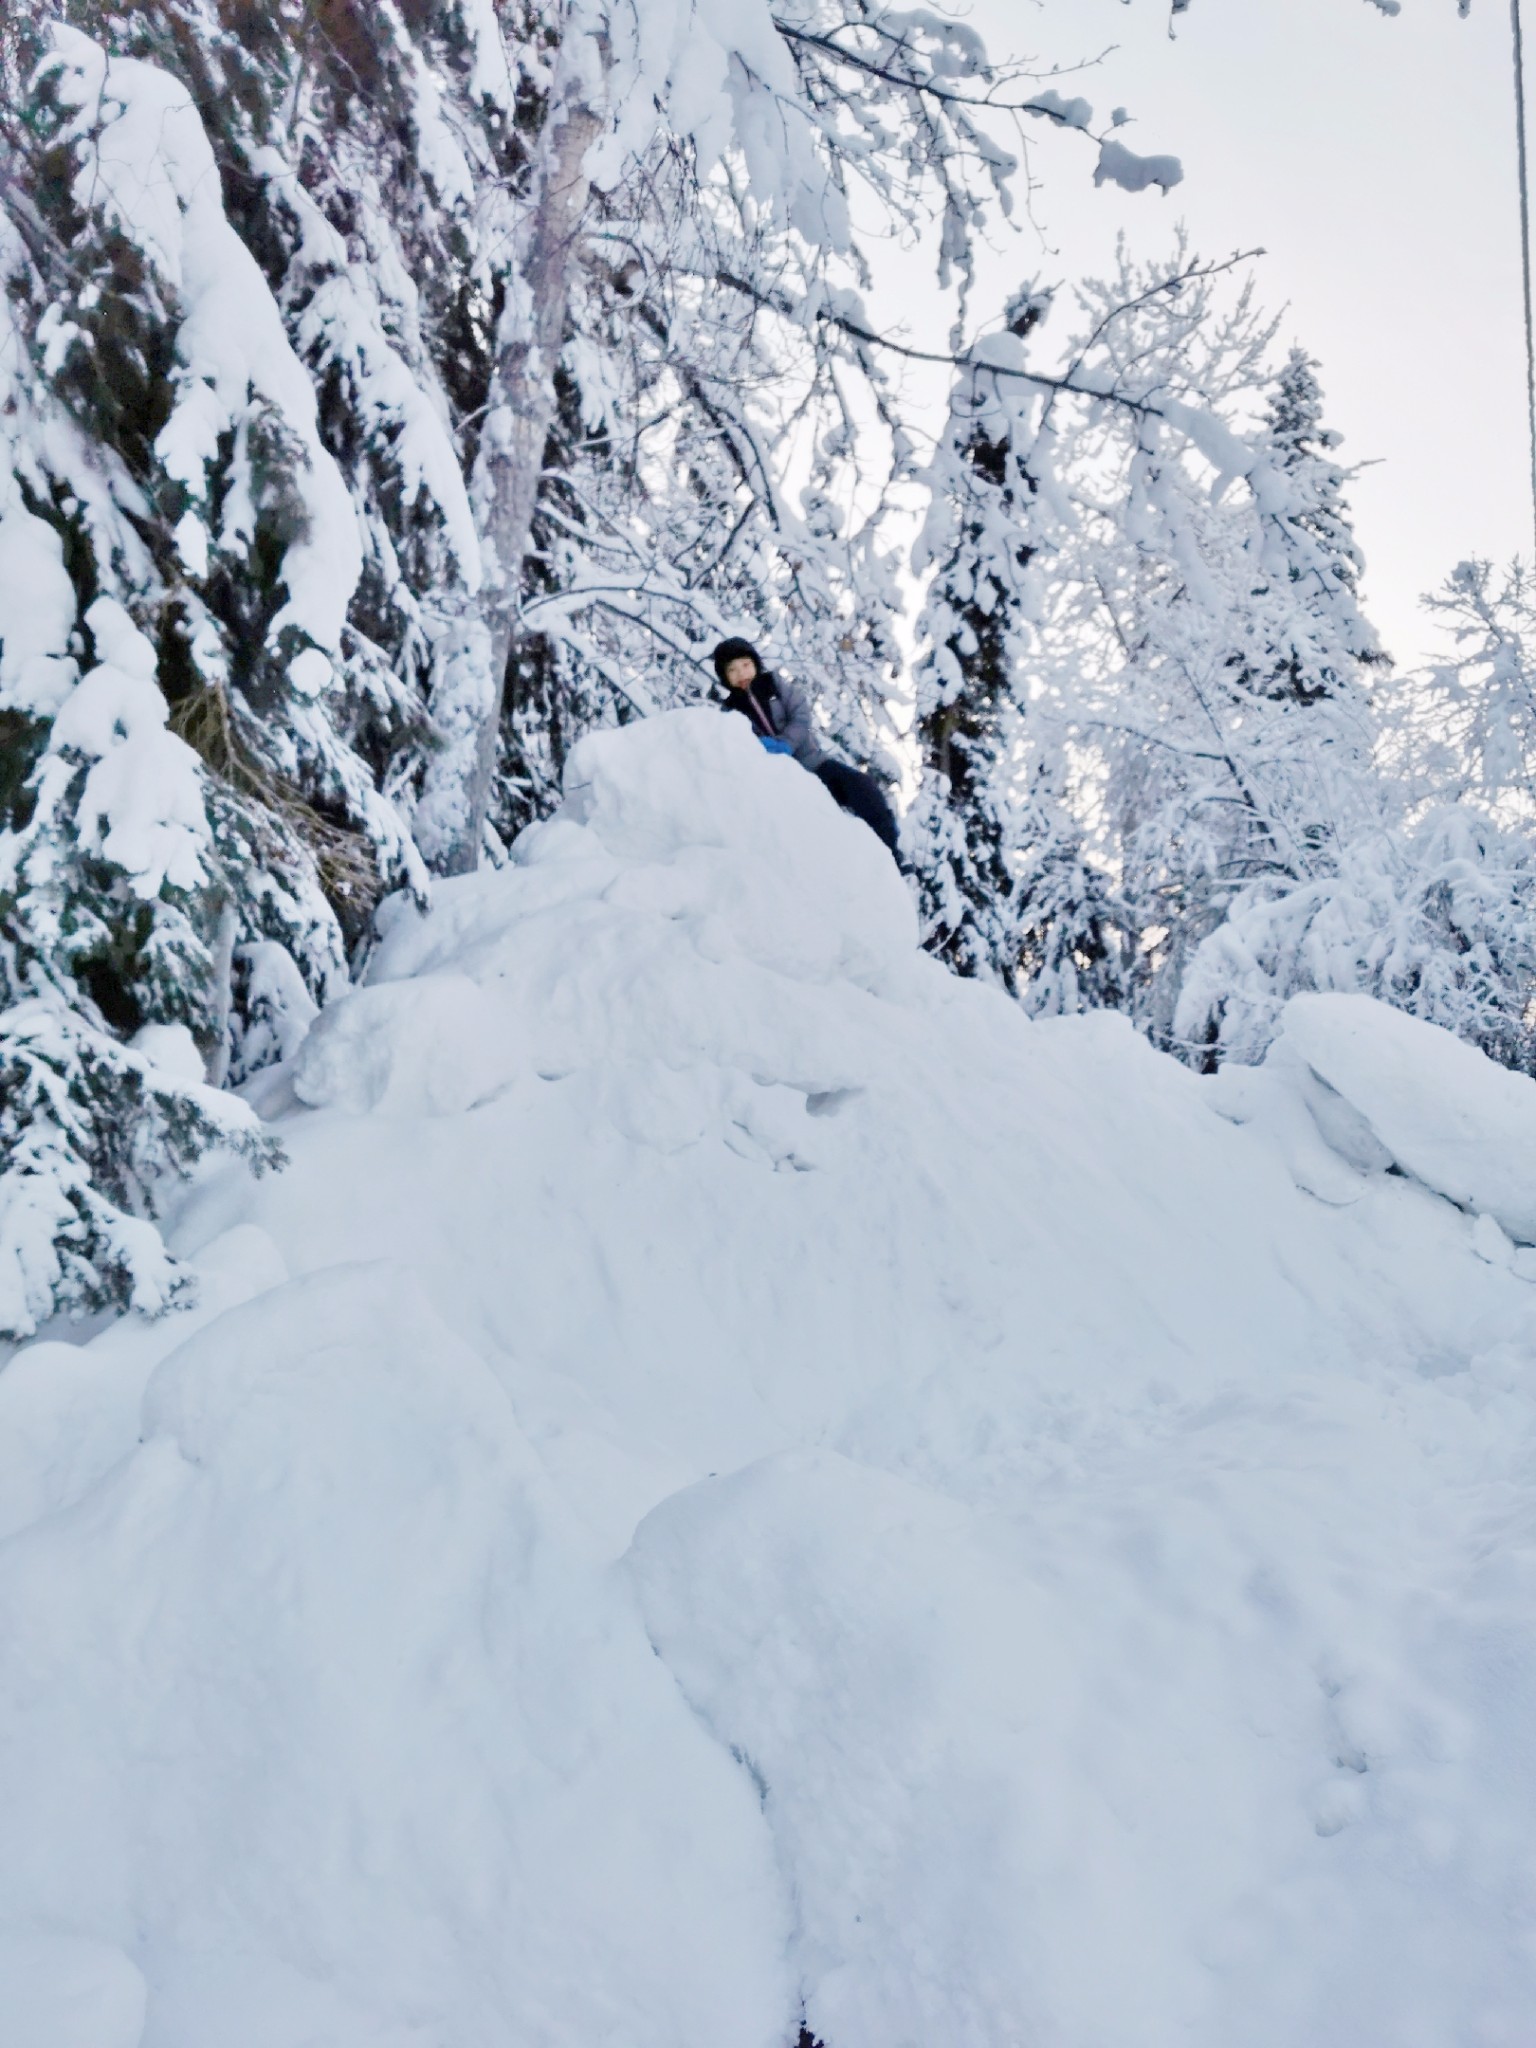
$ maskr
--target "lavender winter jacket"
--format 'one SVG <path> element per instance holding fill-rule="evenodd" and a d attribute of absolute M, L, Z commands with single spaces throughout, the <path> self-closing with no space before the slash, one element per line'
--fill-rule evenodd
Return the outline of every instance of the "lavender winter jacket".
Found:
<path fill-rule="evenodd" d="M 761 736 L 779 738 L 789 746 L 798 762 L 813 772 L 828 758 L 827 751 L 816 742 L 810 701 L 805 692 L 791 682 L 761 671 L 747 689 L 728 689 L 723 709 L 746 716 Z"/>

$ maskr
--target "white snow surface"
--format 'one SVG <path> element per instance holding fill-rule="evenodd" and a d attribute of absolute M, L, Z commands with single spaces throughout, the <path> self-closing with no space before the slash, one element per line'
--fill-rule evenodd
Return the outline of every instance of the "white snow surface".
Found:
<path fill-rule="evenodd" d="M 1313 995 L 1294 997 L 1283 1014 L 1282 1035 L 1271 1058 L 1304 1066 L 1308 1076 L 1348 1104 L 1397 1167 L 1463 1207 L 1492 1217 L 1514 1240 L 1536 1246 L 1536 1087 L 1447 1032 L 1359 995 Z"/>
<path fill-rule="evenodd" d="M 4 1985 L 7 2048 L 135 2048 L 142 2038 L 147 1992 L 141 1975 L 122 1953 L 93 1942 L 32 1931 L 20 1933 L 0 1927 L 0 1985 Z"/>
<path fill-rule="evenodd" d="M 1106 1016 L 1042 1023 L 918 955 L 908 892 L 874 838 L 735 720 L 688 710 L 586 740 L 571 758 L 564 812 L 519 841 L 511 866 L 444 885 L 430 914 L 397 908 L 363 986 L 322 1012 L 297 1057 L 250 1086 L 290 1156 L 277 1176 L 209 1167 L 172 1230 L 203 1281 L 194 1310 L 23 1349 L 0 1376 L 0 1971 L 55 2048 L 788 2048 L 804 2022 L 835 2048 L 1488 2048 L 1527 2041 L 1536 2000 L 1535 1289 L 1501 1229 L 1514 1133 L 1536 1088 L 1472 1072 L 1447 1038 L 1358 999 L 1313 999 L 1287 1016 L 1288 1059 L 1202 1082 Z"/>

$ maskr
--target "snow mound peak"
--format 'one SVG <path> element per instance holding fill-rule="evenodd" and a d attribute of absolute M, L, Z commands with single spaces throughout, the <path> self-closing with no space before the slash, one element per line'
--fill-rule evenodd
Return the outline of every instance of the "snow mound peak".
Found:
<path fill-rule="evenodd" d="M 838 1006 L 855 990 L 893 1000 L 949 985 L 918 953 L 914 905 L 886 849 L 794 761 L 766 754 L 741 720 L 694 708 L 586 738 L 571 754 L 561 812 L 520 839 L 511 868 L 445 886 L 428 916 L 402 903 L 388 920 L 367 986 L 330 1007 L 316 1023 L 295 1065 L 293 1088 L 310 1106 L 441 1115 L 468 1108 L 529 1076 L 604 1069 L 621 1123 L 664 1144 L 698 1126 L 697 1082 L 714 1067 L 753 1082 L 747 1127 L 773 1123 L 760 1098 L 780 1084 L 806 1100 L 850 1085 L 850 1038 Z"/>
<path fill-rule="evenodd" d="M 744 954 L 783 972 L 818 979 L 840 976 L 874 985 L 891 982 L 917 948 L 915 905 L 885 848 L 866 827 L 841 812 L 817 779 L 787 757 L 768 755 L 742 719 L 699 707 L 651 718 L 634 727 L 588 735 L 574 751 L 566 775 L 562 819 L 584 827 L 612 856 L 667 871 L 668 881 L 657 885 L 655 908 L 666 916 L 714 917 Z M 536 837 L 523 857 L 540 858 Z"/>
<path fill-rule="evenodd" d="M 1365 1007 L 1295 1006 L 1275 1066 L 1204 1083 L 1104 1016 L 1044 1024 L 918 955 L 907 890 L 882 847 L 793 762 L 765 755 L 742 722 L 699 709 L 589 738 L 571 756 L 562 813 L 522 836 L 507 867 L 443 885 L 430 912 L 394 907 L 364 985 L 321 1012 L 298 1055 L 252 1086 L 290 1161 L 261 1182 L 220 1164 L 190 1190 L 173 1235 L 204 1281 L 190 1315 L 25 1351 L 0 1377 L 0 1813 L 0 1918 L 20 1982 L 43 1987 L 64 1940 L 101 2039 L 163 2048 L 455 2047 L 791 2048 L 803 2024 L 831 2048 L 1057 2042 L 1076 2048 L 1437 2048 L 1520 2038 L 1536 1996 L 1530 1944 L 1532 1788 L 1536 1291 L 1481 1227 L 1522 1199 L 1492 1173 L 1487 1120 L 1519 1115 L 1442 1036 Z"/>
<path fill-rule="evenodd" d="M 573 752 L 564 777 L 563 815 L 589 827 L 612 852 L 632 858 L 663 859 L 690 845 L 711 845 L 786 865 L 795 879 L 808 878 L 828 862 L 846 878 L 876 872 L 876 863 L 860 859 L 864 836 L 844 832 L 835 805 L 827 812 L 820 786 L 787 757 L 768 754 L 744 720 L 700 705 L 666 713 L 623 728 L 600 730 L 587 735 Z"/>

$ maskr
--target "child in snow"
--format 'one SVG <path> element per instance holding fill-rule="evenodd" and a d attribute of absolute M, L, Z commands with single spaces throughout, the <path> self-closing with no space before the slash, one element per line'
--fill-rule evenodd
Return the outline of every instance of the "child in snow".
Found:
<path fill-rule="evenodd" d="M 747 716 L 762 744 L 771 751 L 790 754 L 819 779 L 841 807 L 873 830 L 895 858 L 899 856 L 896 819 L 874 778 L 829 755 L 815 740 L 809 698 L 797 686 L 764 670 L 754 646 L 742 638 L 725 639 L 714 651 L 713 666 L 726 692 L 724 710 Z"/>

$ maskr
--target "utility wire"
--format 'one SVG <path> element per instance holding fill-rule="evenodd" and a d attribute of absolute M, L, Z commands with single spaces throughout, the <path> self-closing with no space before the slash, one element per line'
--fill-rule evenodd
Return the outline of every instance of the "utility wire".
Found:
<path fill-rule="evenodd" d="M 1525 89 L 1524 50 L 1520 0 L 1510 0 L 1513 41 L 1523 281 L 1531 471 L 1533 534 L 1536 537 L 1536 315 L 1533 310 L 1532 258 Z"/>

